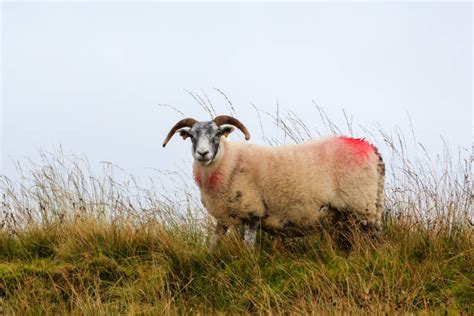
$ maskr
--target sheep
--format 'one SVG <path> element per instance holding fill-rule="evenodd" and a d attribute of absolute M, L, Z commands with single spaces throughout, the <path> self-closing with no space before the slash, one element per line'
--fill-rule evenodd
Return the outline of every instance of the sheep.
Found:
<path fill-rule="evenodd" d="M 245 136 L 246 141 L 250 139 L 250 134 L 246 127 L 234 117 L 222 115 L 211 121 L 200 122 L 191 118 L 183 119 L 174 125 L 163 142 L 163 148 L 176 132 L 184 139 L 190 138 L 192 142 L 193 174 L 201 194 L 201 202 L 217 222 L 210 241 L 213 246 L 224 236 L 229 227 L 235 225 L 243 225 L 245 243 L 253 248 L 256 240 L 256 233 L 258 228 L 274 234 L 303 235 L 316 230 L 322 221 L 338 211 L 354 215 L 363 224 L 380 229 L 383 206 L 385 166 L 377 148 L 363 139 L 336 136 L 313 140 L 300 144 L 271 147 L 242 142 L 227 142 L 226 137 L 238 127 Z"/>

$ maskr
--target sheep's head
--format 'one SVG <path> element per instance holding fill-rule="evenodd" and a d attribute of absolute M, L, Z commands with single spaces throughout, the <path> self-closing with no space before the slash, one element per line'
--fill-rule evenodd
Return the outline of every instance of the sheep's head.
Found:
<path fill-rule="evenodd" d="M 234 131 L 234 126 L 240 129 L 244 133 L 246 141 L 250 139 L 250 135 L 246 127 L 238 120 L 230 116 L 222 115 L 217 117 L 210 121 L 206 121 L 200 122 L 190 118 L 183 119 L 175 124 L 168 134 L 163 144 L 164 148 L 175 133 L 179 133 L 183 139 L 190 138 L 192 142 L 192 152 L 194 159 L 202 165 L 209 165 L 215 160 L 219 152 L 219 147 L 222 136 L 226 136 Z"/>

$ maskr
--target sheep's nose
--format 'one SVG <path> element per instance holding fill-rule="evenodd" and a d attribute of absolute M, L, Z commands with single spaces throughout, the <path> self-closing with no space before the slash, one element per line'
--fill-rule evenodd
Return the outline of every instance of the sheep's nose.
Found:
<path fill-rule="evenodd" d="M 202 151 L 198 150 L 197 153 L 202 156 L 204 156 L 208 154 L 210 152 L 208 150 L 204 150 Z"/>

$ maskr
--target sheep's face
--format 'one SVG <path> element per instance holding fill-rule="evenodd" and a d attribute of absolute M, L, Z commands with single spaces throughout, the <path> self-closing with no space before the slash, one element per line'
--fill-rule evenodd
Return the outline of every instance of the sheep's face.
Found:
<path fill-rule="evenodd" d="M 214 121 L 208 121 L 206 122 L 197 122 L 190 128 L 186 127 L 179 130 L 180 135 L 183 139 L 190 138 L 192 142 L 192 154 L 195 161 L 204 166 L 209 165 L 219 158 L 221 137 L 229 134 L 235 129 L 231 126 L 227 125 L 218 126 Z"/>
<path fill-rule="evenodd" d="M 191 138 L 192 142 L 192 153 L 195 161 L 204 166 L 209 165 L 223 156 L 223 150 L 220 146 L 222 136 L 226 136 L 234 130 L 234 126 L 243 132 L 246 140 L 250 140 L 250 134 L 245 126 L 237 119 L 233 117 L 225 115 L 219 115 L 211 121 L 200 122 L 192 118 L 185 118 L 176 123 L 171 129 L 167 135 L 163 143 L 164 148 L 175 133 L 179 133 L 182 139 Z"/>

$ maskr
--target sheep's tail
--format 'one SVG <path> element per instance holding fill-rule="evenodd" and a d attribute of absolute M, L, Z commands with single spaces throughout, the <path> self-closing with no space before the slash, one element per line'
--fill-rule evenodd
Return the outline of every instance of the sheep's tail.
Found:
<path fill-rule="evenodd" d="M 384 214 L 384 193 L 385 171 L 385 164 L 378 150 L 376 148 L 376 153 L 378 157 L 377 165 L 378 181 L 377 195 L 376 204 L 376 208 L 378 216 L 382 217 Z"/>

